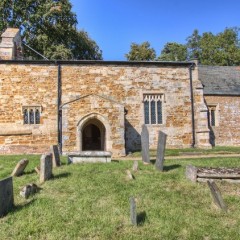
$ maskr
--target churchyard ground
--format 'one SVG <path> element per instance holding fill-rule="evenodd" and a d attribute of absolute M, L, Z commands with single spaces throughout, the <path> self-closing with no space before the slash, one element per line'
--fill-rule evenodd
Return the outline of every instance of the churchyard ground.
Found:
<path fill-rule="evenodd" d="M 40 155 L 20 155 L 18 156 L 0 156 L 0 179 L 8 177 L 20 159 L 27 158 L 29 162 L 24 175 L 14 178 L 14 195 L 15 207 L 8 215 L 0 219 L 0 226 L 1 240 L 18 239 L 100 239 L 208 239 L 238 239 L 240 235 L 240 184 L 217 182 L 225 202 L 228 208 L 227 212 L 222 211 L 214 205 L 207 183 L 192 183 L 185 178 L 185 169 L 187 165 L 214 167 L 239 167 L 240 158 L 236 157 L 197 159 L 166 160 L 164 164 L 164 172 L 158 172 L 153 165 L 144 165 L 139 161 L 139 172 L 132 172 L 133 161 L 113 161 L 107 164 L 96 163 L 92 164 L 74 164 L 68 165 L 65 156 L 61 160 L 63 164 L 53 170 L 54 178 L 40 185 L 43 190 L 27 199 L 22 198 L 19 194 L 21 187 L 29 183 L 35 183 L 39 185 L 39 177 L 34 169 L 39 163 Z M 131 225 L 129 200 L 132 196 L 136 198 L 138 221 L 138 226 Z M 126 170 L 131 170 L 135 179 L 131 180 L 127 178 Z"/>

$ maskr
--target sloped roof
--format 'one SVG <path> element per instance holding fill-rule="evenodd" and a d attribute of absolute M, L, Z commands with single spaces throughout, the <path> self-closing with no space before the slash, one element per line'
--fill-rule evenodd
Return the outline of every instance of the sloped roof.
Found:
<path fill-rule="evenodd" d="M 199 65 L 199 79 L 202 83 L 204 87 L 204 94 L 207 95 L 240 95 L 240 66 L 207 66 Z"/>

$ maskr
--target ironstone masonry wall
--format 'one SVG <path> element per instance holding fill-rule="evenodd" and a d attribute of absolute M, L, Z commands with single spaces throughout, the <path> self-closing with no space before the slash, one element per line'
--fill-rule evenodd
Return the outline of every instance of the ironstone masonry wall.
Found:
<path fill-rule="evenodd" d="M 90 94 L 96 94 L 111 99 L 116 102 L 122 104 L 127 112 L 125 116 L 125 141 L 127 151 L 133 151 L 140 148 L 140 139 L 141 127 L 144 122 L 143 99 L 143 93 L 153 94 L 157 93 L 164 95 L 163 112 L 163 119 L 164 123 L 161 125 L 149 125 L 150 139 L 151 148 L 156 148 L 158 132 L 158 130 L 164 131 L 168 136 L 167 147 L 190 147 L 192 142 L 191 104 L 190 99 L 190 90 L 189 71 L 187 66 L 164 66 L 160 64 L 145 65 L 143 64 L 130 65 L 126 64 L 121 66 L 110 64 L 98 64 L 70 65 L 62 66 L 62 102 L 65 103 Z M 124 147 L 123 142 L 116 134 L 116 130 L 119 126 L 114 124 L 116 116 L 116 114 L 109 114 L 114 108 L 110 105 L 97 109 L 92 105 L 79 103 L 71 106 L 71 110 L 67 113 L 63 110 L 64 120 L 63 125 L 69 126 L 69 129 L 65 128 L 63 134 L 68 136 L 64 139 L 64 151 L 76 151 L 77 129 L 78 123 L 85 115 L 100 111 L 103 117 L 107 118 L 111 127 L 112 137 L 115 141 L 122 142 L 117 146 L 112 145 L 112 150 L 115 154 L 119 153 L 121 154 Z M 196 101 L 203 101 L 203 96 Z M 97 98 L 93 102 L 98 102 Z M 122 135 L 118 133 L 118 136 Z"/>
<path fill-rule="evenodd" d="M 57 144 L 57 67 L 53 65 L 20 64 L 9 63 L 7 64 L 0 64 L 0 153 L 41 153 L 49 150 L 49 146 L 53 144 Z M 41 120 L 40 124 L 33 125 L 31 124 L 23 124 L 23 106 L 41 106 Z"/>
<path fill-rule="evenodd" d="M 98 64 L 80 64 L 74 65 L 62 65 L 62 103 L 66 105 L 63 111 L 63 137 L 63 151 L 74 151 L 78 150 L 76 145 L 79 121 L 87 115 L 96 113 L 107 119 L 111 134 L 110 141 L 115 155 L 124 154 L 126 145 L 127 151 L 132 151 L 140 148 L 140 139 L 141 127 L 144 122 L 143 103 L 143 93 L 153 94 L 155 93 L 164 94 L 163 113 L 163 125 L 148 125 L 151 148 L 156 148 L 158 130 L 164 131 L 168 136 L 167 147 L 190 147 L 192 141 L 190 89 L 188 66 L 162 66 L 158 64 L 146 65 L 142 64 L 130 65 L 126 64 L 122 66 L 102 63 Z M 57 66 L 53 64 L 1 64 L 0 73 L 0 153 L 27 152 L 39 152 L 47 150 L 50 144 L 57 144 Z M 38 105 L 42 106 L 41 119 L 41 125 L 23 125 L 22 106 Z M 90 94 L 92 99 L 86 98 L 87 104 L 80 101 L 71 104 L 68 102 Z M 127 111 L 124 119 L 124 107 Z M 71 111 L 64 111 L 70 107 Z M 197 101 L 203 101 L 200 97 Z M 125 143 L 123 138 L 125 133 Z"/>
<path fill-rule="evenodd" d="M 211 128 L 211 132 L 212 140 L 216 146 L 240 146 L 240 139 L 239 135 L 240 131 L 240 116 L 239 112 L 240 106 L 240 96 L 205 96 L 206 101 L 208 105 L 216 105 L 216 126 L 212 127 Z"/>

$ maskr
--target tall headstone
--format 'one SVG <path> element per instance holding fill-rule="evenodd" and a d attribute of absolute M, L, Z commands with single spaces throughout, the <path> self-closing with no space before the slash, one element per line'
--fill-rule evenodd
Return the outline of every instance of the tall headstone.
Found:
<path fill-rule="evenodd" d="M 59 150 L 57 145 L 51 145 L 50 147 L 50 151 L 52 154 L 53 167 L 57 167 L 61 165 L 60 159 Z"/>
<path fill-rule="evenodd" d="M 7 178 L 2 180 L 0 180 L 0 217 L 2 217 L 6 215 L 12 208 L 14 204 L 13 186 L 13 184 L 12 177 Z"/>
<path fill-rule="evenodd" d="M 149 133 L 147 128 L 146 125 L 142 125 L 141 140 L 142 154 L 142 158 L 143 162 L 148 164 L 150 163 L 149 150 Z"/>
<path fill-rule="evenodd" d="M 155 165 L 156 169 L 160 170 L 158 171 L 163 171 L 164 159 L 165 150 L 166 146 L 166 142 L 167 136 L 164 132 L 160 131 L 159 132 L 158 138 L 157 155 Z"/>
<path fill-rule="evenodd" d="M 12 176 L 18 176 L 22 175 L 25 169 L 29 162 L 27 159 L 24 159 L 20 160 L 14 169 L 11 175 Z"/>
<path fill-rule="evenodd" d="M 130 213 L 131 223 L 136 226 L 137 224 L 137 217 L 136 204 L 135 199 L 134 197 L 130 197 Z"/>
<path fill-rule="evenodd" d="M 52 176 L 52 154 L 50 153 L 46 155 L 42 155 L 40 161 L 40 183 L 42 183 L 51 178 Z"/>

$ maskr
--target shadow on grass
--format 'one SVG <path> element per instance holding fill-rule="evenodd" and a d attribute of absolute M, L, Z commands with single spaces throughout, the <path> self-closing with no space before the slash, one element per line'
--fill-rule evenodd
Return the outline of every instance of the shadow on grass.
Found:
<path fill-rule="evenodd" d="M 25 175 L 30 175 L 34 173 L 36 173 L 36 171 L 34 170 L 30 170 L 25 172 L 20 176 Z"/>
<path fill-rule="evenodd" d="M 69 172 L 64 172 L 66 173 L 62 173 L 54 175 L 52 179 L 55 180 L 53 179 L 57 179 L 66 178 L 68 177 L 72 174 Z"/>
<path fill-rule="evenodd" d="M 31 204 L 35 202 L 36 199 L 33 199 L 29 200 L 26 202 L 22 204 L 14 205 L 10 211 L 9 212 L 9 213 L 13 212 L 12 213 L 18 212 L 25 208 L 28 208 Z"/>
<path fill-rule="evenodd" d="M 145 211 L 142 212 L 141 211 L 138 215 L 137 213 L 137 225 L 143 225 L 145 222 L 147 218 L 147 216 Z"/>
<path fill-rule="evenodd" d="M 164 166 L 163 171 L 170 171 L 181 167 L 181 165 L 177 164 L 173 164 L 175 165 Z"/>

